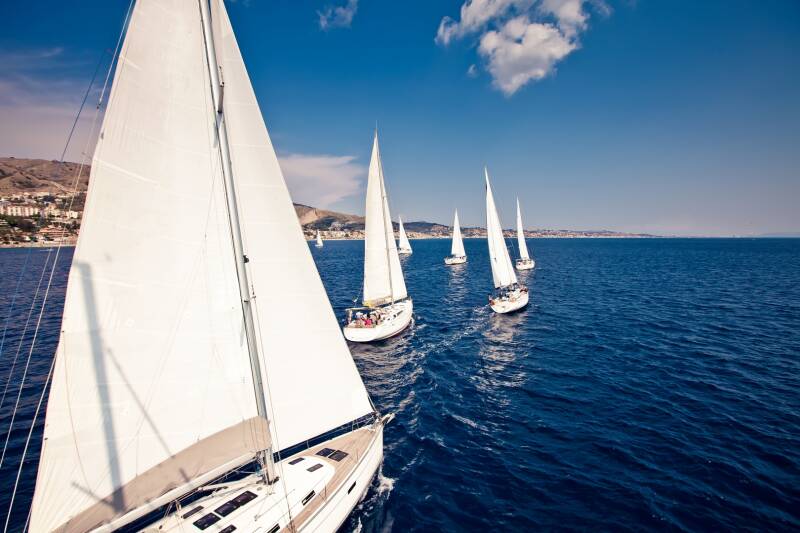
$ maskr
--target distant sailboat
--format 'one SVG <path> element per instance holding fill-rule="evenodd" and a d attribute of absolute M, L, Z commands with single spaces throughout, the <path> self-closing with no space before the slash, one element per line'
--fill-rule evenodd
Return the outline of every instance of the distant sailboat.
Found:
<path fill-rule="evenodd" d="M 222 0 L 138 0 L 133 7 L 94 155 L 83 224 L 69 275 L 61 332 L 55 357 L 30 522 L 30 532 L 110 532 L 149 516 L 136 526 L 159 532 L 200 531 L 337 531 L 365 493 L 383 458 L 383 421 L 373 406 L 339 328 L 299 224 Z M 239 479 L 227 482 L 220 477 L 236 472 Z"/>
<path fill-rule="evenodd" d="M 453 265 L 466 263 L 467 260 L 460 228 L 457 210 L 455 211 L 451 250 L 451 255 L 445 259 L 445 264 L 449 265 Z"/>
<path fill-rule="evenodd" d="M 411 246 L 406 234 L 401 218 L 399 216 L 399 234 L 398 253 L 401 255 L 409 255 L 413 253 Z"/>
<path fill-rule="evenodd" d="M 320 248 L 324 246 L 323 240 L 322 239 L 321 234 L 319 230 L 317 230 L 316 241 L 315 247 Z"/>
<path fill-rule="evenodd" d="M 517 229 L 517 236 L 520 258 L 516 260 L 516 269 L 521 271 L 533 269 L 535 265 L 535 261 L 531 258 L 530 258 L 525 238 L 520 206 L 518 197 L 516 205 L 517 209 L 516 215 Z"/>
<path fill-rule="evenodd" d="M 376 131 L 369 169 L 366 199 L 365 224 L 365 251 L 363 297 L 362 302 L 364 307 L 348 309 L 344 335 L 348 340 L 356 342 L 369 342 L 389 338 L 401 332 L 412 322 L 413 302 L 408 296 L 397 249 L 389 209 L 382 168 L 377 132 Z"/>
<path fill-rule="evenodd" d="M 528 290 L 524 285 L 519 284 L 507 249 L 502 227 L 500 222 L 492 192 L 487 169 L 485 169 L 486 194 L 487 234 L 490 262 L 495 291 L 489 298 L 490 307 L 497 313 L 508 313 L 522 308 L 527 305 L 529 299 Z"/>

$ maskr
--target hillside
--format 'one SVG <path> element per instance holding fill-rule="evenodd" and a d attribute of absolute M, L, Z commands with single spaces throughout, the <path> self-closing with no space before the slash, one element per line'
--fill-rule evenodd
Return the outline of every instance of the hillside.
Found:
<path fill-rule="evenodd" d="M 38 159 L 28 159 L 9 157 L 2 157 L 0 161 L 0 195 L 41 192 L 45 191 L 66 193 L 71 192 L 74 180 L 79 168 L 79 163 L 51 161 Z M 88 185 L 89 168 L 87 167 L 83 171 L 78 190 L 85 191 Z"/>

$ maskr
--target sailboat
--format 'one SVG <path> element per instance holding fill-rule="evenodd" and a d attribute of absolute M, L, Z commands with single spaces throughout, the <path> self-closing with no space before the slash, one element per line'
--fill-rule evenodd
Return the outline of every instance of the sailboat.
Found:
<path fill-rule="evenodd" d="M 487 238 L 492 275 L 495 290 L 489 297 L 490 308 L 494 311 L 501 314 L 512 312 L 522 308 L 528 304 L 529 296 L 527 287 L 518 282 L 506 245 L 502 227 L 497 211 L 489 179 L 488 171 L 485 167 L 487 230 Z"/>
<path fill-rule="evenodd" d="M 30 532 L 107 532 L 127 526 L 162 532 L 206 530 L 219 532 L 336 531 L 364 495 L 383 457 L 383 418 L 376 412 L 343 338 L 298 221 L 222 0 L 138 0 L 133 7 L 94 155 L 83 224 L 70 271 L 59 343 L 56 351 L 37 478 L 30 517 Z"/>
<path fill-rule="evenodd" d="M 400 333 L 411 323 L 413 311 L 413 302 L 408 296 L 397 249 L 389 209 L 383 174 L 377 131 L 374 138 L 368 177 L 365 217 L 365 250 L 362 307 L 347 309 L 346 324 L 343 330 L 345 338 L 354 342 L 368 342 L 386 339 Z"/>
<path fill-rule="evenodd" d="M 315 246 L 318 248 L 320 248 L 324 246 L 323 240 L 322 239 L 321 234 L 319 230 L 317 230 L 316 241 Z"/>
<path fill-rule="evenodd" d="M 410 243 L 408 239 L 402 222 L 402 218 L 398 217 L 399 225 L 399 233 L 398 254 L 403 255 L 409 255 L 413 253 Z"/>
<path fill-rule="evenodd" d="M 454 265 L 466 263 L 467 260 L 460 228 L 458 214 L 456 209 L 454 219 L 451 252 L 450 256 L 445 258 L 445 264 L 450 265 Z"/>
<path fill-rule="evenodd" d="M 517 198 L 516 206 L 517 208 L 516 216 L 517 230 L 517 236 L 520 258 L 516 260 L 515 267 L 520 271 L 533 269 L 535 265 L 535 261 L 529 256 L 527 245 L 525 238 L 520 206 L 519 199 Z"/>

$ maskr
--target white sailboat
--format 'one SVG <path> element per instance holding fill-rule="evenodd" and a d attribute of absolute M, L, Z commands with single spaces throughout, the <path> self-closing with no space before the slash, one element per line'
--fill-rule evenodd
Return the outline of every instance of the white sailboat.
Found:
<path fill-rule="evenodd" d="M 449 265 L 453 265 L 466 263 L 467 260 L 460 228 L 459 220 L 457 211 L 456 209 L 454 219 L 451 252 L 450 256 L 445 258 L 445 264 Z"/>
<path fill-rule="evenodd" d="M 402 218 L 398 217 L 399 225 L 399 233 L 398 254 L 403 255 L 409 255 L 413 253 L 410 243 L 408 239 L 402 222 Z"/>
<path fill-rule="evenodd" d="M 520 254 L 520 258 L 516 260 L 515 267 L 520 271 L 533 269 L 535 265 L 535 261 L 529 256 L 527 245 L 525 238 L 520 206 L 518 197 L 517 199 L 516 205 L 517 209 L 516 216 L 518 245 Z"/>
<path fill-rule="evenodd" d="M 354 342 L 369 342 L 389 338 L 401 332 L 411 323 L 413 311 L 413 302 L 408 296 L 397 249 L 389 209 L 382 168 L 377 132 L 376 130 L 369 169 L 366 199 L 365 226 L 365 251 L 362 307 L 348 309 L 344 334 L 347 339 Z"/>
<path fill-rule="evenodd" d="M 324 246 L 323 240 L 322 239 L 321 234 L 319 230 L 317 230 L 316 241 L 315 246 L 318 248 L 320 248 Z"/>
<path fill-rule="evenodd" d="M 508 313 L 522 308 L 528 304 L 529 297 L 527 287 L 519 284 L 507 249 L 502 227 L 496 208 L 488 175 L 488 169 L 485 169 L 486 194 L 487 234 L 490 262 L 495 291 L 489 298 L 490 307 L 497 313 Z"/>
<path fill-rule="evenodd" d="M 30 523 L 30 532 L 108 532 L 134 523 L 148 531 L 170 532 L 207 530 L 221 532 L 336 531 L 364 495 L 381 462 L 384 420 L 376 413 L 343 338 L 299 224 L 222 0 L 138 0 L 132 10 L 93 160 L 83 224 L 70 272 L 59 342 L 55 358 Z M 221 477 L 246 467 L 235 482 Z"/>

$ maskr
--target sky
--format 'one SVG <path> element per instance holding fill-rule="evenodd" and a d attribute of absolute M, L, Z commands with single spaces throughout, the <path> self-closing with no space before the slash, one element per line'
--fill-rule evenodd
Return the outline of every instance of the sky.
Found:
<path fill-rule="evenodd" d="M 463 225 L 485 225 L 483 167 L 487 164 L 504 226 L 513 225 L 515 197 L 520 198 L 526 227 L 646 232 L 667 235 L 751 235 L 800 231 L 800 3 L 795 0 L 422 0 L 402 2 L 383 0 L 236 0 L 226 4 L 268 128 L 295 202 L 352 213 L 362 213 L 372 134 L 378 124 L 384 168 L 393 216 L 450 224 L 456 207 Z M 72 161 L 91 151 L 90 131 L 99 92 L 128 7 L 128 0 L 83 1 L 33 0 L 0 4 L 4 30 L 0 36 L 0 156 L 60 158 L 72 123 L 97 66 L 101 65 L 66 157 Z"/>

